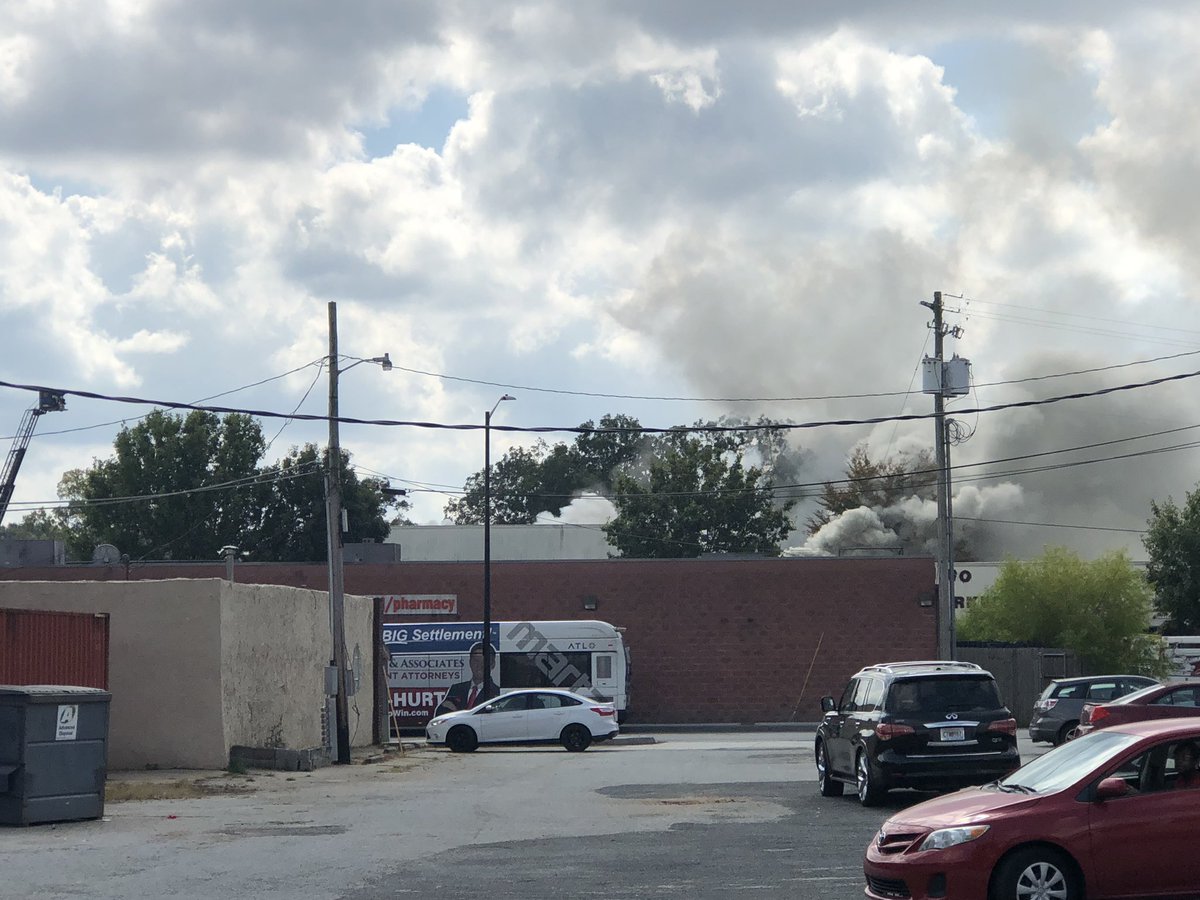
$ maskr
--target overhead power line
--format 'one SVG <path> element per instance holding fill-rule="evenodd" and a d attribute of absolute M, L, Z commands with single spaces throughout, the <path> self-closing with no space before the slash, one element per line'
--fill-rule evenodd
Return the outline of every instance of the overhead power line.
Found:
<path fill-rule="evenodd" d="M 1015 520 L 962 516 L 956 515 L 956 520 L 963 521 L 970 521 L 995 524 L 1002 524 L 1035 527 L 1045 527 L 1063 529 L 1097 531 L 1136 534 L 1146 534 L 1146 529 L 1135 529 L 1060 523 L 1035 522 Z"/>
<path fill-rule="evenodd" d="M 611 399 L 650 401 L 733 403 L 776 403 L 907 397 L 911 392 L 911 387 L 905 391 L 881 391 L 846 394 L 769 397 L 717 397 L 621 394 L 592 391 L 579 391 L 483 380 L 394 365 L 395 370 L 449 381 L 528 392 Z M 1033 376 L 1017 379 L 980 383 L 977 387 L 994 387 L 1089 374 L 1176 359 L 1200 354 L 1200 349 L 1186 352 L 1079 370 Z"/>
<path fill-rule="evenodd" d="M 933 418 L 935 413 L 913 413 L 856 419 L 841 419 L 794 423 L 652 427 L 520 426 L 492 425 L 491 430 L 513 433 L 633 434 L 642 433 L 744 433 L 767 430 L 804 430 L 824 427 L 869 425 L 900 421 L 921 421 Z M 330 417 L 325 415 L 219 406 L 106 394 L 75 389 L 0 381 L 0 387 L 31 392 L 51 391 L 87 399 L 227 414 L 236 413 L 259 417 L 329 422 Z M 1138 382 L 1032 400 L 1028 400 L 957 410 L 960 415 L 1037 407 L 1072 400 L 1091 398 L 1200 377 L 1200 370 Z M 435 430 L 478 431 L 486 427 L 481 424 L 454 424 L 423 421 L 339 417 L 334 417 L 339 423 L 391 427 L 410 427 Z"/>
<path fill-rule="evenodd" d="M 1174 325 L 1155 325 L 1150 323 L 1098 316 L 1070 311 L 1056 310 L 1024 304 L 1019 304 L 985 300 L 958 295 L 944 294 L 946 296 L 961 300 L 968 306 L 972 304 L 982 304 L 988 306 L 1015 309 L 1065 318 L 1119 325 L 1126 329 L 1133 327 L 1170 332 L 1200 335 L 1200 330 L 1184 329 Z"/>
<path fill-rule="evenodd" d="M 326 356 L 283 373 L 199 399 L 196 403 L 202 403 L 214 399 L 243 391 L 282 379 L 312 366 L 318 366 L 318 379 L 322 367 L 327 361 Z M 113 421 L 56 430 L 40 432 L 40 437 L 75 433 L 118 425 L 125 425 L 129 419 L 122 419 Z M 307 397 L 312 388 L 310 387 L 300 402 Z M 147 414 L 133 418 L 133 421 L 144 418 Z M 0 438 L 0 440 L 6 440 L 10 438 Z"/>
<path fill-rule="evenodd" d="M 28 512 L 32 509 L 98 507 L 134 502 L 153 501 L 180 496 L 186 496 L 277 483 L 323 472 L 323 466 L 317 462 L 300 466 L 288 472 L 268 472 L 222 482 L 167 492 L 157 492 L 149 494 L 79 499 L 59 499 L 52 501 L 14 501 L 11 505 Z"/>

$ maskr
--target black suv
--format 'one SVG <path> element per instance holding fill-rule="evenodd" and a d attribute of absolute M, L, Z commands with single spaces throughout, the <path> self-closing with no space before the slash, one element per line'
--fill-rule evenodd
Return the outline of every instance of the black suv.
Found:
<path fill-rule="evenodd" d="M 822 796 L 840 796 L 846 783 L 855 785 L 862 806 L 878 805 L 888 789 L 905 787 L 926 790 L 943 790 L 984 783 L 1005 776 L 1020 766 L 1016 721 L 1001 700 L 993 675 L 973 663 L 946 661 L 911 661 L 868 666 L 852 677 L 838 703 L 831 697 L 822 698 L 823 719 L 815 738 L 815 757 Z"/>

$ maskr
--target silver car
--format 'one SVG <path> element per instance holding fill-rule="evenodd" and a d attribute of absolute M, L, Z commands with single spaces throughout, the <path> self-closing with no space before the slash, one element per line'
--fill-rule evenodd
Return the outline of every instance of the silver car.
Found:
<path fill-rule="evenodd" d="M 1155 679 L 1133 675 L 1108 675 L 1058 679 L 1050 682 L 1035 703 L 1033 715 L 1029 728 L 1030 740 L 1037 742 L 1048 742 L 1058 745 L 1076 736 L 1082 710 L 1085 703 L 1098 704 L 1108 702 L 1139 689 L 1158 683 Z"/>

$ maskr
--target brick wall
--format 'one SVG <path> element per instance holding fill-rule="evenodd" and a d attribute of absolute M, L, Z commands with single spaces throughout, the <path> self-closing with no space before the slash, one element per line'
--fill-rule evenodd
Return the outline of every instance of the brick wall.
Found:
<path fill-rule="evenodd" d="M 933 658 L 936 652 L 935 609 L 921 604 L 935 595 L 935 566 L 930 558 L 824 558 L 810 559 L 492 561 L 492 607 L 494 620 L 600 619 L 624 628 L 633 659 L 630 721 L 654 723 L 738 723 L 818 720 L 820 696 L 840 693 L 848 677 L 862 665 L 891 660 Z M 357 564 L 345 566 L 345 590 L 350 594 L 449 593 L 459 596 L 459 620 L 478 621 L 482 616 L 482 564 L 477 562 L 405 562 L 394 564 Z M 327 589 L 325 564 L 241 564 L 236 567 L 235 581 Z M 21 569 L 3 576 L 25 580 L 124 580 L 127 571 L 120 565 Z M 129 579 L 224 577 L 224 564 L 139 564 L 129 569 Z M 595 599 L 595 611 L 583 609 L 585 599 Z"/>

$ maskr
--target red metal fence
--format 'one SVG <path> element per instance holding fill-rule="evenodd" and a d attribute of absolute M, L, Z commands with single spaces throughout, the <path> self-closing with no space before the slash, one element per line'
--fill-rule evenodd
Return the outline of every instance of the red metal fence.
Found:
<path fill-rule="evenodd" d="M 108 689 L 109 619 L 108 614 L 45 611 L 0 608 L 0 684 L 19 685 L 42 684 L 65 685 Z"/>

